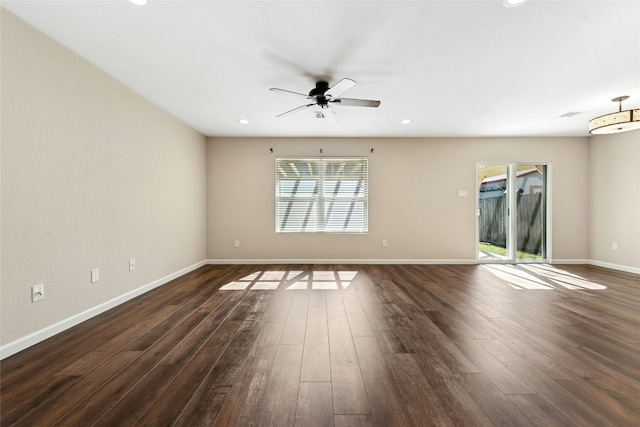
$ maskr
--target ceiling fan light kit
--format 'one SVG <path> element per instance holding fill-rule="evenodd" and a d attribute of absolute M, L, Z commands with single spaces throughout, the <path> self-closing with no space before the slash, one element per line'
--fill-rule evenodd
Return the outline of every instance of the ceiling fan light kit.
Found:
<path fill-rule="evenodd" d="M 589 121 L 589 134 L 611 134 L 618 133 L 640 129 L 640 109 L 622 110 L 622 102 L 630 97 L 628 96 L 621 96 L 612 99 L 612 102 L 619 102 L 619 110 L 616 112 L 597 117 Z"/>
<path fill-rule="evenodd" d="M 380 101 L 376 100 L 345 98 L 340 98 L 341 94 L 353 87 L 356 83 L 353 79 L 345 78 L 330 87 L 328 82 L 324 81 L 317 81 L 314 88 L 306 95 L 298 92 L 277 88 L 270 88 L 269 90 L 275 92 L 294 95 L 311 101 L 310 103 L 303 105 L 277 115 L 278 118 L 315 106 L 321 107 L 315 111 L 315 118 L 326 118 L 331 122 L 336 122 L 335 112 L 330 104 L 346 106 L 369 107 L 379 107 Z"/>

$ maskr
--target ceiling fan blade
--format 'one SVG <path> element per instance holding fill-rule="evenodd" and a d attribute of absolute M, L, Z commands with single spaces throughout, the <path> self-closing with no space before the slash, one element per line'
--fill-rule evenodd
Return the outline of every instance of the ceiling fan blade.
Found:
<path fill-rule="evenodd" d="M 353 80 L 348 78 L 344 78 L 338 82 L 330 88 L 324 93 L 325 96 L 329 96 L 335 98 L 354 86 L 357 83 Z"/>
<path fill-rule="evenodd" d="M 309 99 L 313 98 L 309 96 L 308 95 L 292 91 L 282 89 L 278 88 L 270 88 L 269 90 L 274 92 L 287 94 L 291 94 Z"/>
<path fill-rule="evenodd" d="M 372 107 L 378 107 L 381 102 L 377 100 L 354 99 L 350 98 L 340 98 L 336 99 L 330 100 L 330 102 L 346 106 Z"/>
<path fill-rule="evenodd" d="M 277 118 L 282 117 L 296 112 L 309 107 L 316 105 L 315 103 L 311 103 L 313 104 L 309 104 L 298 107 L 280 114 L 275 117 Z"/>

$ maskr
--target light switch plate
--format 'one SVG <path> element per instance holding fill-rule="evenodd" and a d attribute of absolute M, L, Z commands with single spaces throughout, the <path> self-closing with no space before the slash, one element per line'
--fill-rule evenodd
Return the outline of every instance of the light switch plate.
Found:
<path fill-rule="evenodd" d="M 91 283 L 94 283 L 99 281 L 99 268 L 95 268 L 91 270 Z"/>
<path fill-rule="evenodd" d="M 32 302 L 36 302 L 44 299 L 44 285 L 43 283 L 41 284 L 34 285 L 31 287 L 32 293 Z"/>

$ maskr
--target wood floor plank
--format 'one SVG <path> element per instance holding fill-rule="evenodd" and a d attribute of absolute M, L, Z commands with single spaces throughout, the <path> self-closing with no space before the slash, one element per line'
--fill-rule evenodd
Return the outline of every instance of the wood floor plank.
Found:
<path fill-rule="evenodd" d="M 412 354 L 406 353 L 398 354 L 385 354 L 384 357 L 391 369 L 392 374 L 395 380 L 394 383 L 397 388 L 397 395 L 402 396 L 412 396 L 412 399 L 404 400 L 402 411 L 408 420 L 408 425 L 419 425 L 428 419 L 431 425 L 452 425 L 452 421 L 448 413 L 435 405 L 437 400 L 433 397 L 434 391 L 424 376 Z"/>
<path fill-rule="evenodd" d="M 164 391 L 154 406 L 162 410 L 149 410 L 143 416 L 141 422 L 161 423 L 170 420 L 174 421 L 188 411 L 194 411 L 193 405 L 189 405 L 202 389 L 207 389 L 212 376 L 222 381 L 225 376 L 219 373 L 221 371 L 228 375 L 231 369 L 227 364 L 234 364 L 241 363 L 243 359 L 237 352 L 238 348 L 248 351 L 256 337 L 260 319 L 266 309 L 268 297 L 259 291 L 236 291 L 235 298 L 231 297 L 229 307 L 233 307 L 233 311 L 219 310 L 214 324 L 219 325 L 192 357 L 187 362 L 179 378 L 172 382 L 169 390 Z M 220 357 L 228 351 L 231 356 L 220 363 Z M 218 398 L 219 384 L 214 384 L 214 397 Z M 163 363 L 173 365 L 180 365 L 165 359 Z M 235 300 L 239 302 L 234 305 Z"/>
<path fill-rule="evenodd" d="M 363 284 L 361 283 L 357 286 L 356 291 L 368 320 L 373 333 L 376 337 L 382 353 L 402 353 L 407 352 L 407 349 L 393 327 L 393 322 L 390 318 L 392 317 L 391 310 L 386 308 L 385 304 L 377 295 L 376 291 L 371 283 Z"/>
<path fill-rule="evenodd" d="M 326 297 L 327 317 L 346 317 L 346 313 L 343 301 L 341 292 L 326 292 Z"/>
<path fill-rule="evenodd" d="M 213 309 L 204 310 L 200 309 L 199 312 L 206 315 L 205 319 L 186 333 L 183 334 L 184 338 L 165 355 L 162 359 L 162 363 L 169 364 L 184 364 L 188 362 L 198 350 L 218 329 L 226 320 L 246 295 L 244 291 L 238 291 L 221 301 L 220 304 Z"/>
<path fill-rule="evenodd" d="M 395 282 L 378 275 L 373 285 L 376 295 L 373 299 L 378 299 L 382 307 L 376 310 L 381 313 L 385 313 L 383 322 L 393 331 L 391 335 L 384 333 L 378 334 L 380 343 L 383 347 L 383 352 L 419 352 L 432 358 L 434 363 L 442 362 L 449 365 L 454 372 L 481 372 L 452 342 L 450 338 L 435 324 L 430 320 L 435 312 L 418 306 L 408 297 L 394 298 L 399 292 Z M 400 347 L 392 341 L 397 337 Z M 408 323 L 406 319 L 411 319 Z"/>
<path fill-rule="evenodd" d="M 265 393 L 267 380 L 279 346 L 279 342 L 285 322 L 278 323 L 270 322 L 265 324 L 251 349 L 240 376 L 236 380 L 215 421 L 215 426 L 225 426 L 238 425 L 240 419 L 251 419 L 252 415 L 256 410 Z M 184 419 L 183 424 L 189 425 L 189 419 Z"/>
<path fill-rule="evenodd" d="M 550 378 L 557 380 L 570 380 L 578 378 L 580 376 L 575 374 L 564 365 L 553 355 L 559 348 L 546 341 L 542 341 L 536 337 L 526 329 L 519 325 L 506 319 L 497 319 L 492 322 L 492 327 L 498 339 L 515 353 L 521 355 L 530 363 Z M 493 356 L 498 356 L 494 352 Z"/>
<path fill-rule="evenodd" d="M 215 421 L 224 403 L 229 392 L 241 373 L 247 358 L 254 344 L 264 325 L 260 320 L 269 306 L 271 299 L 269 294 L 258 291 L 253 291 L 261 296 L 243 322 L 238 331 L 222 355 L 201 383 L 182 413 L 175 425 L 198 423 L 210 425 Z"/>
<path fill-rule="evenodd" d="M 327 304 L 326 301 L 326 290 L 322 289 L 311 289 L 309 296 L 309 307 L 322 307 L 326 309 Z"/>
<path fill-rule="evenodd" d="M 497 386 L 503 394 L 535 394 L 535 392 L 520 378 L 488 352 L 473 339 L 454 339 L 456 346 L 461 349 L 466 356 L 491 380 L 491 382 Z"/>
<path fill-rule="evenodd" d="M 533 424 L 490 380 L 483 374 L 463 374 L 462 378 L 465 386 L 473 397 L 497 426 L 533 426 Z"/>
<path fill-rule="evenodd" d="M 45 425 L 52 425 L 82 403 L 87 397 L 92 395 L 100 388 L 111 378 L 139 357 L 142 352 L 122 352 L 115 355 L 96 368 L 78 380 L 73 387 L 67 387 L 58 394 L 40 404 L 31 412 L 23 416 L 16 425 L 33 426 L 40 424 Z M 10 414 L 3 414 L 3 421 L 10 425 L 12 422 L 8 416 Z"/>
<path fill-rule="evenodd" d="M 275 293 L 276 295 L 270 311 L 266 316 L 266 321 L 276 323 L 285 323 L 287 319 L 289 312 L 295 293 L 290 291 L 280 290 Z"/>
<path fill-rule="evenodd" d="M 352 286 L 347 289 L 342 291 L 342 297 L 350 327 L 352 336 L 371 336 L 374 334 L 366 314 L 361 304 L 355 289 Z"/>
<path fill-rule="evenodd" d="M 330 361 L 332 365 L 357 366 L 358 364 L 350 328 L 348 321 L 345 317 L 328 317 L 328 331 L 330 354 Z"/>
<path fill-rule="evenodd" d="M 406 401 L 400 394 L 393 392 L 397 387 L 396 380 L 379 346 L 376 337 L 354 337 L 355 347 L 368 399 L 376 404 L 371 405 L 372 416 L 377 425 L 392 426 L 405 426 L 409 424 L 404 407 Z"/>
<path fill-rule="evenodd" d="M 67 366 L 60 371 L 60 375 L 84 375 L 91 371 L 100 361 L 105 360 L 117 353 L 123 351 L 130 351 L 134 352 L 141 351 L 132 349 L 130 343 L 140 336 L 146 331 L 161 322 L 171 313 L 175 311 L 175 307 L 168 307 L 158 312 L 114 338 L 109 340 L 102 344 Z"/>
<path fill-rule="evenodd" d="M 358 362 L 347 317 L 328 317 L 328 329 L 330 352 L 331 374 L 334 414 L 370 414 L 371 412 L 367 398 L 362 376 Z"/>
<path fill-rule="evenodd" d="M 332 397 L 331 382 L 300 382 L 296 410 L 295 427 L 329 427 L 334 425 L 333 402 Z"/>
<path fill-rule="evenodd" d="M 328 426 L 499 425 L 640 425 L 640 289 L 638 275 L 585 265 L 289 265 L 207 265 L 2 361 L 0 394 L 2 426 L 105 425 L 239 426 L 244 425 Z M 529 281 L 535 282 L 540 289 L 527 289 Z M 506 281 L 517 277 L 519 288 Z"/>
<path fill-rule="evenodd" d="M 509 395 L 508 398 L 529 420 L 537 426 L 556 426 L 571 427 L 575 425 L 566 418 L 564 417 L 562 413 L 552 406 L 538 395 Z"/>
<path fill-rule="evenodd" d="M 235 335 L 243 323 L 238 320 L 232 321 L 230 320 L 222 323 L 197 352 L 184 365 L 178 364 L 163 364 L 182 368 L 179 375 L 173 379 L 169 385 L 163 389 L 161 394 L 154 400 L 153 405 L 143 413 L 138 421 L 142 425 L 168 425 L 176 420 L 184 410 L 191 398 Z"/>
<path fill-rule="evenodd" d="M 2 417 L 2 425 L 10 425 L 19 421 L 26 415 L 35 411 L 39 407 L 42 400 L 49 400 L 48 397 L 50 396 L 54 397 L 70 387 L 74 383 L 78 381 L 80 377 L 74 376 L 57 377 L 54 381 L 41 381 L 33 383 L 33 393 L 24 392 L 18 395 L 7 405 L 3 404 L 1 415 Z"/>
<path fill-rule="evenodd" d="M 640 414 L 609 395 L 588 381 L 582 379 L 573 381 L 559 381 L 559 384 L 573 395 L 591 407 L 595 405 L 601 405 L 600 414 L 608 420 L 614 425 L 640 425 Z"/>
<path fill-rule="evenodd" d="M 301 371 L 301 381 L 305 382 L 314 381 L 331 381 L 329 341 L 328 326 L 328 319 L 326 313 L 326 307 L 309 307 L 305 333 L 302 364 Z"/>
<path fill-rule="evenodd" d="M 307 315 L 309 307 L 309 290 L 293 290 L 293 299 L 290 306 L 284 329 L 282 334 L 280 343 L 284 345 L 289 344 L 298 344 L 302 345 L 304 342 L 306 327 Z"/>
<path fill-rule="evenodd" d="M 270 372 L 266 382 L 266 388 L 270 392 L 262 394 L 262 398 L 253 414 L 239 420 L 239 424 L 243 425 L 264 426 L 291 426 L 295 423 L 300 377 L 300 370 L 302 359 L 302 345 L 280 345 L 277 352 Z"/>
<path fill-rule="evenodd" d="M 371 427 L 375 425 L 373 419 L 371 415 L 335 415 L 334 420 L 336 427 Z"/>
<path fill-rule="evenodd" d="M 581 377 L 577 374 L 575 379 L 588 377 L 590 382 L 613 397 L 636 411 L 640 414 L 640 399 L 633 398 L 633 396 L 640 396 L 640 380 L 631 378 L 627 374 L 627 372 L 622 372 L 618 369 L 613 369 L 609 367 L 609 363 L 601 363 L 601 355 L 595 355 L 587 349 L 581 348 L 567 348 L 566 351 L 575 357 L 571 366 L 575 369 L 578 364 L 588 369 L 588 376 Z"/>
<path fill-rule="evenodd" d="M 434 406 L 444 411 L 451 420 L 451 425 L 493 426 L 493 422 L 489 419 L 476 400 L 473 399 L 469 392 L 460 381 L 458 375 L 451 372 L 446 365 L 434 365 L 430 363 L 430 359 L 423 357 L 419 354 L 412 354 L 430 387 L 433 391 L 432 398 L 434 402 Z"/>
<path fill-rule="evenodd" d="M 139 418 L 143 414 L 151 407 L 156 399 L 169 385 L 182 369 L 179 365 L 159 364 L 152 368 L 144 378 L 133 387 L 114 405 L 101 417 L 95 422 L 94 426 L 111 426 L 115 425 L 126 426 L 136 426 Z"/>
<path fill-rule="evenodd" d="M 15 383 L 12 388 L 3 387 L 1 396 L 4 410 L 10 413 L 13 406 L 37 405 L 43 401 L 46 396 L 62 387 L 75 375 L 80 375 L 87 370 L 87 359 L 93 363 L 97 360 L 108 357 L 123 349 L 124 345 L 128 344 L 129 340 L 145 329 L 154 326 L 168 314 L 176 310 L 176 307 L 167 307 L 146 319 L 144 326 L 132 333 L 124 333 L 125 337 L 113 340 L 100 346 L 97 350 L 86 353 L 79 359 L 62 367 L 58 367 L 59 371 L 48 372 L 51 368 L 43 360 L 43 371 L 50 375 L 40 375 L 37 384 L 27 382 Z M 63 378 L 57 376 L 62 371 Z M 20 399 L 14 403 L 14 399 Z M 59 361 L 53 365 L 61 363 Z M 75 350 L 72 354 L 76 355 Z"/>
<path fill-rule="evenodd" d="M 332 381 L 333 404 L 334 414 L 370 414 L 371 411 L 363 381 L 360 369 L 357 365 L 331 365 Z"/>
<path fill-rule="evenodd" d="M 514 354 L 504 354 L 497 357 L 503 364 L 516 373 L 539 395 L 559 411 L 568 419 L 576 425 L 609 425 L 607 418 L 601 415 L 596 406 L 590 406 L 586 404 L 577 396 L 569 392 L 556 381 L 552 380 L 521 357 Z"/>

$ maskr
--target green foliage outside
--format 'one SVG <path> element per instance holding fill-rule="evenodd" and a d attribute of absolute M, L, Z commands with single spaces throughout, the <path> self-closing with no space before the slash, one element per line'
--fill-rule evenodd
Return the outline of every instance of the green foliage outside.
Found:
<path fill-rule="evenodd" d="M 479 251 L 488 253 L 500 256 L 506 257 L 506 248 L 504 248 L 485 243 L 479 243 Z M 517 251 L 516 258 L 519 259 L 537 259 L 541 258 L 541 255 L 528 253 L 527 252 Z"/>

